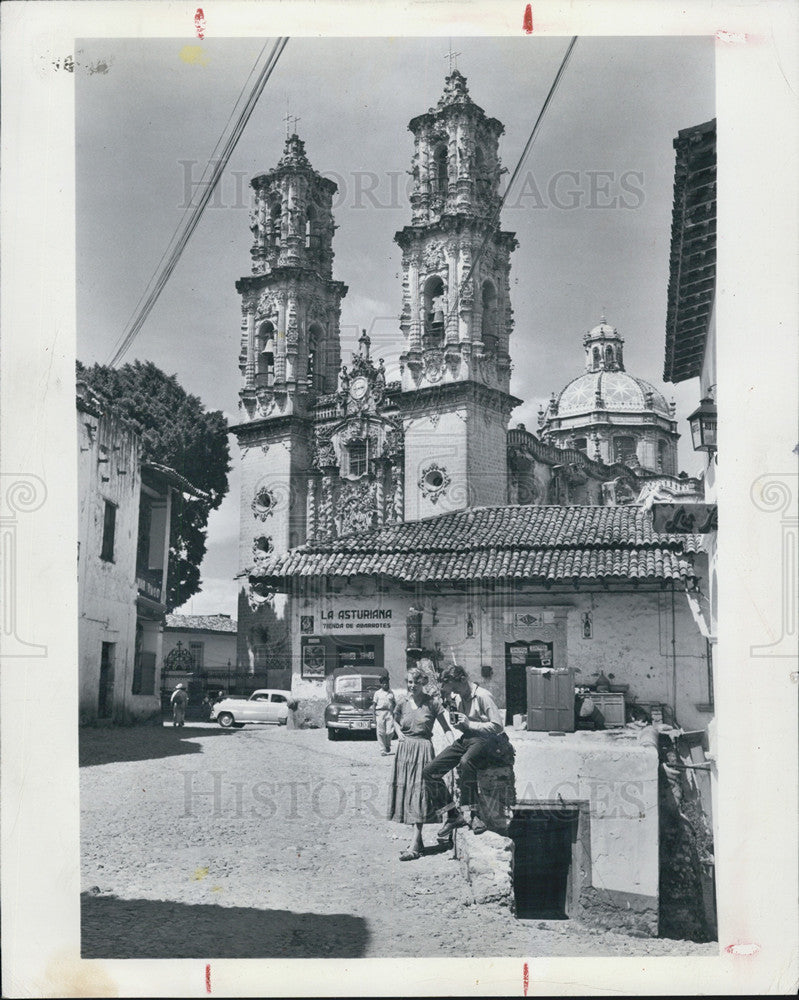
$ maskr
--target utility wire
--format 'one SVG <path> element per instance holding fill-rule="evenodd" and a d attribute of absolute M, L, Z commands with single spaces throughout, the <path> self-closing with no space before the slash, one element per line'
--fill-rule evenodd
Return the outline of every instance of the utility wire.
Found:
<path fill-rule="evenodd" d="M 458 292 L 454 303 L 449 312 L 449 317 L 458 309 L 461 290 L 467 287 L 477 265 L 492 235 L 493 228 L 499 221 L 500 215 L 510 193 L 511 189 L 527 158 L 536 138 L 545 115 L 558 87 L 579 36 L 573 36 L 561 62 L 560 66 L 514 170 L 498 206 L 491 218 L 489 224 L 489 231 L 485 237 L 464 279 L 458 286 Z"/>
<path fill-rule="evenodd" d="M 158 275 L 162 264 L 170 253 L 182 230 L 189 213 L 195 208 L 192 196 L 185 207 L 183 215 L 142 293 L 133 309 L 123 330 L 114 347 L 115 352 L 123 341 L 147 295 Z M 252 78 L 268 47 L 268 40 L 259 53 L 242 87 L 213 150 L 207 160 L 200 179 L 195 186 L 201 190 L 208 182 L 206 176 L 215 161 L 224 138 Z"/>
<path fill-rule="evenodd" d="M 203 178 L 212 164 L 211 174 L 202 191 L 198 203 L 188 207 L 177 231 L 161 259 L 168 258 L 162 268 L 160 263 L 148 286 L 150 291 L 146 293 L 133 321 L 129 323 L 113 356 L 109 362 L 111 367 L 116 366 L 127 351 L 146 320 L 174 270 L 210 199 L 266 85 L 288 41 L 287 36 L 276 39 L 267 60 L 237 117 L 234 127 L 223 143 L 223 138 L 235 110 L 230 117 L 203 172 Z M 221 144 L 223 148 L 215 160 L 215 156 Z M 262 51 L 255 63 L 261 60 Z"/>

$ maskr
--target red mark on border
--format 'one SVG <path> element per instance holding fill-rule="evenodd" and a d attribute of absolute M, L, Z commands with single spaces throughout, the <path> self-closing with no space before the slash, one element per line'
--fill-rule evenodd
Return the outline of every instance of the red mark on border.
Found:
<path fill-rule="evenodd" d="M 748 39 L 747 33 L 732 32 L 721 29 L 716 32 L 715 36 L 717 40 L 729 44 L 739 44 L 746 43 Z"/>
<path fill-rule="evenodd" d="M 194 18 L 196 33 L 199 39 L 202 40 L 204 36 L 206 25 L 204 13 L 202 8 L 197 8 Z"/>
<path fill-rule="evenodd" d="M 754 958 L 761 949 L 759 944 L 755 943 L 744 943 L 740 942 L 729 945 L 724 949 L 727 953 L 737 957 Z"/>
<path fill-rule="evenodd" d="M 528 965 L 525 961 L 523 968 L 523 988 L 524 996 L 526 997 L 528 993 L 529 983 L 529 970 Z M 528 8 L 529 11 L 529 5 Z"/>
<path fill-rule="evenodd" d="M 527 4 L 524 15 L 523 24 L 523 29 L 525 33 L 530 34 L 533 32 L 533 20 L 531 4 Z"/>
<path fill-rule="evenodd" d="M 209 995 L 211 992 L 211 968 L 210 964 L 207 964 L 205 970 L 205 979 L 206 991 Z"/>

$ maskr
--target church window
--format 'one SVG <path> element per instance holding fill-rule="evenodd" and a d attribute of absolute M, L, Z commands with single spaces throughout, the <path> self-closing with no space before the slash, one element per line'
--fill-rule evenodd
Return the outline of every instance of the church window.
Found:
<path fill-rule="evenodd" d="M 262 487 L 256 493 L 251 505 L 252 512 L 256 518 L 264 521 L 273 514 L 277 502 L 274 493 L 266 487 Z"/>
<path fill-rule="evenodd" d="M 281 244 L 281 227 L 282 207 L 279 201 L 272 206 L 270 214 L 271 220 L 271 242 L 274 249 L 279 249 Z"/>
<path fill-rule="evenodd" d="M 354 441 L 349 446 L 347 450 L 348 456 L 348 472 L 350 476 L 357 477 L 363 476 L 367 471 L 368 464 L 367 445 L 365 441 Z"/>
<path fill-rule="evenodd" d="M 578 437 L 574 439 L 574 447 L 578 450 L 582 452 L 587 454 L 587 439 L 584 437 Z"/>
<path fill-rule="evenodd" d="M 672 474 L 668 454 L 668 448 L 666 442 L 662 440 L 659 440 L 657 449 L 658 457 L 657 456 L 658 469 L 661 473 L 668 474 Z"/>
<path fill-rule="evenodd" d="M 624 463 L 628 461 L 636 455 L 636 442 L 634 437 L 628 436 L 616 436 L 613 441 L 613 448 L 614 462 L 619 463 Z"/>
<path fill-rule="evenodd" d="M 443 342 L 445 323 L 444 300 L 444 289 L 443 280 L 437 275 L 432 275 L 426 282 L 424 288 L 424 298 L 425 340 L 424 347 L 431 347 L 438 346 Z"/>
<path fill-rule="evenodd" d="M 595 370 L 599 368 L 601 356 L 599 347 L 594 347 L 592 352 L 593 362 L 593 367 Z"/>
<path fill-rule="evenodd" d="M 310 250 L 314 247 L 314 243 L 316 219 L 316 214 L 313 206 L 309 206 L 306 213 L 305 232 L 305 248 Z"/>
<path fill-rule="evenodd" d="M 605 349 L 605 356 L 606 366 L 611 366 L 614 362 L 614 355 L 613 348 L 608 345 Z"/>
<path fill-rule="evenodd" d="M 487 352 L 495 352 L 498 346 L 497 327 L 497 295 L 493 284 L 489 281 L 484 281 L 482 288 L 482 317 L 481 338 Z"/>
<path fill-rule="evenodd" d="M 475 177 L 475 187 L 477 198 L 482 199 L 488 198 L 491 192 L 490 178 L 486 169 L 485 158 L 482 148 L 478 146 L 475 151 L 474 165 Z"/>
<path fill-rule="evenodd" d="M 441 197 L 445 197 L 447 193 L 448 181 L 448 156 L 446 144 L 442 143 L 436 149 L 434 155 L 434 193 Z"/>
<path fill-rule="evenodd" d="M 319 358 L 320 347 L 322 338 L 322 330 L 319 324 L 313 322 L 308 329 L 308 362 L 307 379 L 309 388 L 320 391 L 323 387 L 323 373 L 320 369 Z"/>
<path fill-rule="evenodd" d="M 271 322 L 267 321 L 260 326 L 257 341 L 258 354 L 257 359 L 257 372 L 259 386 L 270 386 L 274 384 L 274 327 Z"/>

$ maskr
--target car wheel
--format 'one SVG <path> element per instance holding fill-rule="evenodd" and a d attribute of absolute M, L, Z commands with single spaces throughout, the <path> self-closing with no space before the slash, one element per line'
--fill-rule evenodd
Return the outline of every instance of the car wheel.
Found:
<path fill-rule="evenodd" d="M 287 724 L 287 718 L 283 718 L 278 720 L 278 724 L 282 726 L 286 726 Z"/>
<path fill-rule="evenodd" d="M 232 714 L 227 712 L 222 712 L 218 717 L 218 722 L 221 727 L 226 728 L 231 728 L 234 724 L 234 718 Z"/>
<path fill-rule="evenodd" d="M 340 734 L 339 730 L 329 727 L 327 731 L 329 741 L 335 741 L 339 740 L 341 734 Z"/>

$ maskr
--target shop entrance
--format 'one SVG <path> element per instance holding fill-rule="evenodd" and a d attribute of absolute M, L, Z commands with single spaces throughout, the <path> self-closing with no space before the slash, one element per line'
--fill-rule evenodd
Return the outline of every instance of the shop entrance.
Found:
<path fill-rule="evenodd" d="M 511 724 L 514 714 L 527 715 L 527 667 L 553 667 L 553 642 L 519 640 L 511 643 L 506 643 L 505 651 L 506 665 L 506 702 L 507 722 Z"/>
<path fill-rule="evenodd" d="M 383 635 L 376 636 L 358 636 L 343 638 L 334 637 L 332 640 L 335 645 L 335 667 L 383 666 Z"/>
<path fill-rule="evenodd" d="M 358 666 L 384 667 L 384 635 L 324 636 L 322 636 L 303 636 L 301 643 L 301 662 L 302 676 L 307 679 L 322 680 L 339 667 Z"/>

